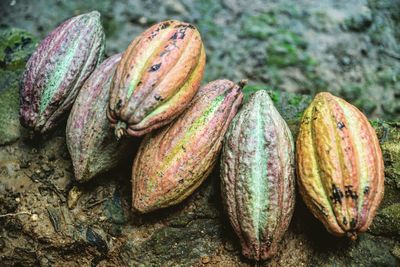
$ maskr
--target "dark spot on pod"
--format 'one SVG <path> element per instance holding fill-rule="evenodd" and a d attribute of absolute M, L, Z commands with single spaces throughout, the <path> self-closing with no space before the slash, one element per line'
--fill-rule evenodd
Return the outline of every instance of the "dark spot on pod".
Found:
<path fill-rule="evenodd" d="M 140 86 L 142 83 L 142 81 L 139 81 L 137 85 L 138 86 Z"/>
<path fill-rule="evenodd" d="M 357 200 L 358 198 L 358 197 L 357 193 L 352 190 L 352 185 L 347 185 L 349 186 L 345 186 L 345 196 L 348 198 L 352 198 L 353 200 Z"/>
<path fill-rule="evenodd" d="M 340 130 L 343 130 L 341 129 L 345 128 L 345 124 L 342 122 L 338 122 L 337 124 L 337 128 Z"/>
<path fill-rule="evenodd" d="M 364 189 L 364 195 L 367 195 L 368 194 L 370 189 L 369 186 L 366 186 Z"/>
<path fill-rule="evenodd" d="M 355 218 L 352 218 L 350 224 L 350 226 L 353 230 L 356 226 L 357 222 Z"/>
<path fill-rule="evenodd" d="M 116 110 L 119 110 L 121 108 L 122 104 L 122 100 L 120 99 L 119 99 L 116 105 Z"/>
<path fill-rule="evenodd" d="M 304 118 L 303 123 L 305 124 L 309 124 L 311 120 L 312 119 L 308 116 Z"/>
<path fill-rule="evenodd" d="M 160 68 L 161 64 L 162 63 L 157 63 L 159 64 L 156 64 L 150 67 L 150 68 L 149 72 L 153 72 L 158 70 Z"/>
<path fill-rule="evenodd" d="M 270 248 L 272 244 L 273 237 L 271 236 L 267 238 L 266 243 L 267 248 Z"/>
<path fill-rule="evenodd" d="M 162 24 L 161 23 L 160 29 L 162 30 L 166 28 L 170 25 L 170 22 L 168 21 L 166 22 Z"/>
<path fill-rule="evenodd" d="M 343 217 L 343 224 L 346 225 L 347 225 L 348 222 L 347 221 L 346 217 Z"/>
<path fill-rule="evenodd" d="M 187 27 L 192 29 L 196 29 L 195 28 L 192 24 L 188 24 L 188 26 Z"/>
<path fill-rule="evenodd" d="M 160 95 L 154 95 L 155 100 L 160 101 L 164 100 L 163 99 Z"/>
<path fill-rule="evenodd" d="M 185 181 L 182 179 L 181 179 L 177 182 L 180 184 L 181 184 Z"/>
<path fill-rule="evenodd" d="M 185 37 L 186 29 L 188 28 L 183 28 L 179 29 L 176 33 L 175 31 L 174 35 L 169 39 L 174 40 L 179 39 L 183 39 Z"/>
<path fill-rule="evenodd" d="M 328 216 L 328 215 L 324 207 L 314 200 L 312 202 L 315 207 L 316 208 L 321 211 L 322 214 L 323 212 L 324 216 Z"/>
<path fill-rule="evenodd" d="M 332 193 L 331 197 L 330 197 L 334 204 L 339 203 L 341 206 L 342 202 L 343 194 L 339 188 L 334 184 L 332 184 Z"/>

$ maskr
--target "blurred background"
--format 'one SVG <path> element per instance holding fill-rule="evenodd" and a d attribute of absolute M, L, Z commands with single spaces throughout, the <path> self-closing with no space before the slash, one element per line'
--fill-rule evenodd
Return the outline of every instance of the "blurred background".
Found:
<path fill-rule="evenodd" d="M 206 73 L 203 83 L 220 78 L 227 78 L 237 81 L 244 78 L 249 79 L 251 85 L 265 86 L 271 89 L 307 94 L 314 94 L 319 91 L 329 91 L 344 98 L 356 105 L 371 118 L 381 118 L 385 120 L 393 120 L 400 117 L 400 51 L 399 47 L 400 31 L 400 0 L 320 0 L 316 1 L 306 0 L 295 1 L 283 0 L 273 1 L 205 0 L 201 1 L 183 0 L 143 1 L 125 0 L 121 1 L 103 0 L 77 1 L 15 0 L 0 0 L 0 29 L 15 27 L 24 29 L 41 39 L 60 23 L 71 16 L 97 9 L 101 13 L 107 40 L 107 56 L 123 51 L 131 41 L 135 37 L 146 28 L 159 21 L 170 19 L 176 19 L 190 22 L 197 26 L 201 33 L 207 49 L 207 62 Z"/>

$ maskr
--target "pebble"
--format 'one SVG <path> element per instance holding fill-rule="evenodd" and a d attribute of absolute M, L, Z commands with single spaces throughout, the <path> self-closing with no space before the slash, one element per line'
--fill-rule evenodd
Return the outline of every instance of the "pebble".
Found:
<path fill-rule="evenodd" d="M 37 221 L 39 219 L 37 214 L 32 214 L 31 217 L 32 222 L 33 221 Z"/>
<path fill-rule="evenodd" d="M 142 17 L 139 18 L 138 22 L 141 24 L 145 24 L 149 21 L 148 20 L 147 18 L 142 16 Z"/>
<path fill-rule="evenodd" d="M 203 256 L 201 259 L 202 263 L 205 264 L 209 263 L 210 261 L 210 257 L 208 256 Z"/>

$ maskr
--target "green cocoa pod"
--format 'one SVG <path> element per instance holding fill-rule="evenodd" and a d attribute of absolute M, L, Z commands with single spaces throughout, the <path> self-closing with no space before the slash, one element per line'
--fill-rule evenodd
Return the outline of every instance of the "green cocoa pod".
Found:
<path fill-rule="evenodd" d="M 221 191 L 225 207 L 232 226 L 239 238 L 242 248 L 243 255 L 251 259 L 259 260 L 271 258 L 278 249 L 278 245 L 289 225 L 293 212 L 295 202 L 294 177 L 294 146 L 291 133 L 286 123 L 276 109 L 266 91 L 258 91 L 252 95 L 249 101 L 242 108 L 233 120 L 225 137 L 221 161 Z"/>
<path fill-rule="evenodd" d="M 215 163 L 221 148 L 223 137 L 242 100 L 241 88 L 233 82 L 226 80 L 217 80 L 201 88 L 189 106 L 179 118 L 161 130 L 147 134 L 142 142 L 134 162 L 132 174 L 133 208 L 139 212 L 144 213 L 163 208 L 179 203 L 191 194 L 203 181 L 210 173 Z"/>
<path fill-rule="evenodd" d="M 20 95 L 20 120 L 22 125 L 32 129 L 36 132 L 44 133 L 53 128 L 60 122 L 60 118 L 70 110 L 79 91 L 85 81 L 96 67 L 102 60 L 104 48 L 104 33 L 100 21 L 100 15 L 97 11 L 89 12 L 72 18 L 64 22 L 50 33 L 40 44 L 27 63 L 23 78 Z"/>
<path fill-rule="evenodd" d="M 106 115 L 106 111 L 109 99 L 111 80 L 114 74 L 117 64 L 120 60 L 122 54 L 117 54 L 104 61 L 92 74 L 87 80 L 83 86 L 78 96 L 72 109 L 67 123 L 66 136 L 67 146 L 71 156 L 76 180 L 80 182 L 86 181 L 97 175 L 106 171 L 114 167 L 121 158 L 126 154 L 129 147 L 128 139 L 117 141 Z"/>

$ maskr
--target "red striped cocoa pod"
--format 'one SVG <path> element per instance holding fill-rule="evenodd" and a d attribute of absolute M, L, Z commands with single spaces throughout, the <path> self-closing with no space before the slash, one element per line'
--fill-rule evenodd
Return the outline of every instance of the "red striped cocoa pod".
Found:
<path fill-rule="evenodd" d="M 185 109 L 198 90 L 203 75 L 205 64 L 205 50 L 199 33 L 192 24 L 171 20 L 156 24 L 134 39 L 125 52 L 117 68 L 116 74 L 113 79 L 108 114 L 112 126 L 116 128 L 116 134 L 118 138 L 126 134 L 133 136 L 140 136 L 169 123 Z"/>
<path fill-rule="evenodd" d="M 367 230 L 373 219 L 384 193 L 384 170 L 382 154 L 376 134 L 367 119 L 357 108 L 343 100 L 325 92 L 317 94 L 313 101 L 304 113 L 297 142 L 298 181 L 300 192 L 305 203 L 312 212 L 324 225 L 329 232 L 338 236 L 348 236 L 352 239 L 356 239 L 357 234 Z"/>
<path fill-rule="evenodd" d="M 32 129 L 36 132 L 44 133 L 53 128 L 59 123 L 62 116 L 70 110 L 79 91 L 85 81 L 100 62 L 103 56 L 105 36 L 100 21 L 100 15 L 97 11 L 89 12 L 72 18 L 64 22 L 50 33 L 40 44 L 27 63 L 23 78 L 20 95 L 20 116 L 21 124 Z"/>
<path fill-rule="evenodd" d="M 117 141 L 114 136 L 114 133 L 106 116 L 106 112 L 108 104 L 111 81 L 117 65 L 121 58 L 121 54 L 117 54 L 103 61 L 86 81 L 77 97 L 68 119 L 66 131 L 66 136 L 67 146 L 71 156 L 76 180 L 80 182 L 85 182 L 93 177 L 110 169 L 116 165 L 121 158 L 127 154 L 129 147 L 129 139 Z"/>
<path fill-rule="evenodd" d="M 141 144 L 133 164 L 132 177 L 133 208 L 139 212 L 144 213 L 176 204 L 188 197 L 201 184 L 211 171 L 216 161 L 222 145 L 222 140 L 230 122 L 236 113 L 242 100 L 242 93 L 239 86 L 228 80 L 217 80 L 202 87 L 189 106 L 179 118 L 164 128 L 146 135 Z"/>
<path fill-rule="evenodd" d="M 291 133 L 286 123 L 276 109 L 267 92 L 262 90 L 253 94 L 250 99 L 241 109 L 233 120 L 225 137 L 221 159 L 221 190 L 223 202 L 233 228 L 240 240 L 243 255 L 253 260 L 264 260 L 270 258 L 277 252 L 279 243 L 287 229 L 292 217 L 295 203 L 294 154 L 294 146 Z"/>

